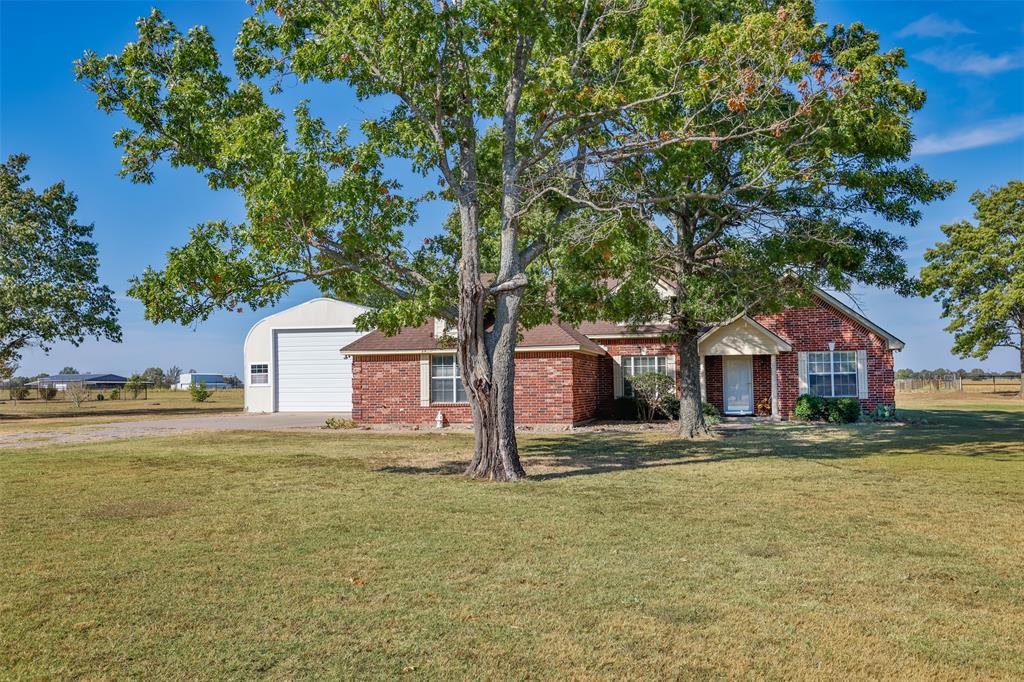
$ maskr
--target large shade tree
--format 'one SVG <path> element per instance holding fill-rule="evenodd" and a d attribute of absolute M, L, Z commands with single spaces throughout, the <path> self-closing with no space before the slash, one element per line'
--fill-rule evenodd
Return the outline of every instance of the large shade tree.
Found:
<path fill-rule="evenodd" d="M 31 178 L 25 173 L 29 158 L 25 155 L 12 155 L 0 167 L 0 377 L 9 376 L 16 368 L 25 350 L 33 345 L 48 351 L 54 342 L 65 341 L 79 346 L 87 337 L 104 338 L 117 342 L 121 337 L 113 291 L 99 283 L 97 249 L 91 238 L 93 226 L 76 221 L 77 198 L 59 182 L 38 192 L 28 185 Z"/>
<path fill-rule="evenodd" d="M 725 126 L 723 105 L 742 87 L 744 66 L 758 65 L 766 88 L 788 88 L 793 47 L 808 31 L 807 22 L 766 13 L 761 21 L 743 22 L 745 52 L 730 51 L 712 34 L 704 3 L 570 0 L 548 3 L 508 0 L 397 2 L 285 0 L 255 3 L 255 14 L 242 25 L 234 54 L 237 82 L 227 76 L 208 30 L 199 26 L 183 34 L 157 12 L 139 22 L 139 38 L 116 56 L 87 55 L 76 66 L 106 112 L 121 111 L 134 123 L 115 137 L 124 150 L 123 173 L 134 181 L 150 182 L 159 159 L 200 170 L 214 188 L 241 191 L 248 211 L 244 223 L 211 222 L 194 228 L 190 243 L 170 253 L 165 268 L 147 271 L 132 288 L 152 320 L 196 321 L 219 309 L 272 304 L 296 281 L 314 281 L 324 292 L 375 306 L 360 322 L 391 332 L 434 315 L 449 319 L 456 329 L 459 365 L 472 408 L 477 443 L 468 474 L 504 480 L 521 478 L 513 421 L 514 352 L 530 265 L 556 243 L 563 229 L 580 210 L 605 207 L 607 193 L 591 191 L 621 162 L 655 149 L 766 133 L 784 122 L 766 114 L 754 128 Z M 385 114 L 363 122 L 360 140 L 330 128 L 302 104 L 290 120 L 266 99 L 294 80 L 349 86 L 362 98 L 378 97 Z M 438 239 L 413 248 L 407 234 L 420 202 L 437 198 L 451 203 L 458 217 L 453 231 L 437 230 Z M 384 164 L 397 156 L 440 185 L 437 194 L 406 194 Z M 670 104 L 692 113 L 661 130 L 636 125 L 638 115 Z M 762 1 L 723 2 L 725 20 L 733 22 L 765 10 Z M 492 225 L 484 220 L 488 204 L 494 210 Z"/>
<path fill-rule="evenodd" d="M 1024 182 L 1015 180 L 1002 187 L 993 188 L 987 193 L 979 191 L 972 194 L 971 201 L 975 207 L 975 222 L 967 220 L 941 226 L 946 239 L 925 252 L 926 263 L 920 274 L 922 293 L 933 296 L 942 306 L 942 316 L 950 320 L 947 330 L 954 334 L 953 351 L 962 357 L 987 358 L 996 347 L 1012 348 L 1018 352 L 1021 372 L 1024 377 Z M 1019 396 L 1024 399 L 1024 380 Z"/>
<path fill-rule="evenodd" d="M 901 254 L 906 245 L 904 238 L 872 223 L 872 218 L 910 226 L 920 221 L 919 204 L 946 196 L 953 184 L 931 179 L 920 166 L 908 164 L 912 144 L 911 115 L 925 103 L 924 92 L 898 76 L 905 62 L 902 50 L 879 51 L 878 35 L 857 24 L 827 28 L 815 24 L 811 6 L 804 6 L 796 19 L 807 28 L 788 48 L 791 88 L 775 88 L 758 68 L 744 67 L 739 91 L 708 113 L 727 129 L 771 130 L 767 133 L 657 149 L 624 162 L 607 179 L 611 193 L 622 199 L 626 228 L 613 232 L 583 228 L 579 235 L 592 249 L 572 252 L 584 273 L 601 266 L 617 284 L 613 292 L 604 292 L 603 307 L 578 310 L 583 317 L 599 312 L 626 322 L 668 321 L 679 355 L 680 409 L 679 434 L 688 438 L 706 431 L 701 408 L 699 340 L 702 329 L 742 314 L 764 312 L 807 299 L 816 285 L 847 292 L 854 283 L 892 288 L 906 295 L 914 289 Z M 682 104 L 636 114 L 637 125 L 657 129 L 671 126 L 691 115 Z M 713 32 L 725 50 L 741 55 L 755 47 L 744 43 L 760 32 L 743 33 L 738 25 L 722 25 Z M 790 10 L 780 7 L 774 20 L 781 21 Z M 746 21 L 771 21 L 762 15 Z"/>

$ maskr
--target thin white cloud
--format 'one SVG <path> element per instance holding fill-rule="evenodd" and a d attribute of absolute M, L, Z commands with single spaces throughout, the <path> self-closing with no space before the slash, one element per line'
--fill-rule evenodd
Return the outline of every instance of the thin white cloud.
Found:
<path fill-rule="evenodd" d="M 934 155 L 983 147 L 1015 140 L 1024 136 L 1024 115 L 1010 117 L 983 122 L 970 129 L 964 129 L 945 135 L 929 135 L 918 140 L 914 147 L 914 153 L 918 155 Z"/>
<path fill-rule="evenodd" d="M 906 26 L 897 33 L 898 37 L 914 36 L 919 37 L 942 37 L 974 32 L 958 20 L 946 20 L 935 14 L 929 14 Z"/>
<path fill-rule="evenodd" d="M 943 71 L 960 74 L 970 74 L 986 76 L 1006 71 L 1018 69 L 1024 67 L 1024 51 L 1008 52 L 996 55 L 989 55 L 978 51 L 971 47 L 960 47 L 951 49 L 939 48 L 932 48 L 917 54 L 916 58 Z"/>

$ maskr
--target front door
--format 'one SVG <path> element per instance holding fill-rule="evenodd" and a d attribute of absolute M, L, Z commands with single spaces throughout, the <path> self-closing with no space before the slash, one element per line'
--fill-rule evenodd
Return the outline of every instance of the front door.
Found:
<path fill-rule="evenodd" d="M 724 409 L 726 414 L 753 414 L 752 356 L 723 356 L 723 375 Z"/>

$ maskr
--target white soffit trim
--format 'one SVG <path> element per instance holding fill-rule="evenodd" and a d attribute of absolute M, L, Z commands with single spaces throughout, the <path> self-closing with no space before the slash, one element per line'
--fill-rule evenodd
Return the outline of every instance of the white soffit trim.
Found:
<path fill-rule="evenodd" d="M 840 301 L 820 288 L 816 288 L 815 293 L 825 302 L 847 315 L 886 340 L 890 350 L 902 350 L 905 346 L 905 342 L 871 321 L 855 310 Z"/>
<path fill-rule="evenodd" d="M 740 323 L 751 328 L 758 336 L 764 337 L 768 344 L 775 347 L 776 352 L 788 352 L 792 351 L 792 345 L 767 328 L 745 314 L 740 314 L 723 324 L 709 330 L 698 339 L 698 346 L 699 346 L 716 334 L 724 331 L 731 326 Z M 713 353 L 708 353 L 702 349 L 700 354 L 715 354 Z"/>

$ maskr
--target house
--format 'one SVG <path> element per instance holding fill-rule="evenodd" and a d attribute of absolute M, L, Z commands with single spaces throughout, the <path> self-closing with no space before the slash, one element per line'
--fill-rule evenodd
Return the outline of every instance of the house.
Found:
<path fill-rule="evenodd" d="M 355 318 L 370 309 L 358 305 L 327 298 L 318 298 L 264 317 L 250 329 L 245 338 L 243 351 L 244 371 L 244 403 L 246 412 L 350 412 L 352 408 L 352 359 L 339 351 L 365 334 L 356 330 Z"/>
<path fill-rule="evenodd" d="M 125 377 L 119 375 L 106 373 L 83 373 L 79 374 L 62 374 L 46 376 L 27 383 L 26 385 L 35 388 L 52 388 L 59 391 L 66 390 L 68 384 L 82 384 L 92 389 L 103 389 L 122 388 L 127 381 Z"/>
<path fill-rule="evenodd" d="M 224 374 L 216 373 L 194 373 L 181 373 L 177 382 L 170 387 L 174 390 L 188 390 L 194 385 L 205 384 L 208 389 L 223 389 L 230 388 L 230 384 L 228 383 Z"/>
<path fill-rule="evenodd" d="M 865 409 L 894 402 L 893 352 L 903 349 L 904 342 L 820 289 L 810 305 L 769 315 L 741 316 L 704 332 L 698 346 L 702 362 L 701 389 L 703 398 L 727 415 L 761 414 L 784 419 L 792 416 L 799 394 L 858 397 Z M 675 348 L 662 339 L 667 328 L 657 324 L 634 329 L 606 321 L 581 325 L 551 324 L 524 331 L 516 352 L 515 406 L 517 423 L 576 424 L 610 414 L 616 398 L 631 395 L 630 376 L 653 371 L 675 376 L 679 358 Z M 423 325 L 403 329 L 393 337 L 375 330 L 345 345 L 340 351 L 351 359 L 351 403 L 353 420 L 369 424 L 401 423 L 408 424 L 433 423 L 439 411 L 448 423 L 471 422 L 471 415 L 457 367 L 451 339 L 443 324 L 433 320 Z"/>

